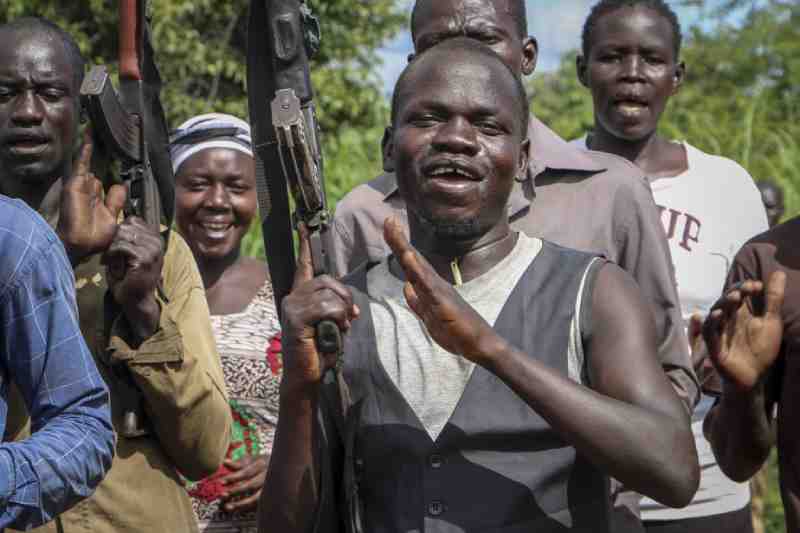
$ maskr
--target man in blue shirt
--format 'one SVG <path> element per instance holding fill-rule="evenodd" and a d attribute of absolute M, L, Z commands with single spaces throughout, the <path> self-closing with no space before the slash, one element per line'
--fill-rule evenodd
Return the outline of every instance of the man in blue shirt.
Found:
<path fill-rule="evenodd" d="M 0 444 L 0 532 L 6 527 L 26 529 L 49 521 L 81 499 L 90 495 L 111 465 L 114 438 L 111 426 L 108 392 L 79 330 L 73 272 L 61 242 L 44 220 L 22 202 L 0 195 L 0 351 L 0 433 L 6 425 L 9 384 L 15 382 L 31 414 L 33 436 L 21 442 Z"/>

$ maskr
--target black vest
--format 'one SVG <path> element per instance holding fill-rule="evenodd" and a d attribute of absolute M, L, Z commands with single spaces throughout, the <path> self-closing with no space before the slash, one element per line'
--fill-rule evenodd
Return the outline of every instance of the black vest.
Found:
<path fill-rule="evenodd" d="M 347 529 L 370 533 L 407 532 L 446 533 L 465 532 L 532 533 L 581 532 L 601 533 L 609 531 L 609 495 L 607 477 L 581 457 L 556 431 L 501 380 L 481 367 L 476 367 L 450 420 L 434 443 L 383 367 L 377 352 L 369 301 L 365 294 L 366 270 L 362 269 L 348 279 L 362 313 L 345 340 L 343 375 L 350 392 L 352 404 L 345 421 L 339 417 L 337 426 L 329 425 L 325 438 L 335 441 L 336 456 L 344 459 L 342 471 L 327 460 L 323 461 L 323 483 L 340 486 L 337 496 L 323 494 L 322 505 L 337 500 L 336 507 L 347 515 L 338 517 Z M 566 375 L 570 328 L 581 283 L 588 268 L 584 292 L 585 309 L 590 309 L 592 285 L 601 261 L 592 262 L 595 256 L 547 243 L 523 275 L 502 310 L 493 329 L 531 357 Z M 335 398 L 329 386 L 324 397 L 329 414 Z M 316 531 L 337 531 L 339 527 L 325 527 L 325 512 Z M 581 310 L 584 332 L 590 315 Z"/>

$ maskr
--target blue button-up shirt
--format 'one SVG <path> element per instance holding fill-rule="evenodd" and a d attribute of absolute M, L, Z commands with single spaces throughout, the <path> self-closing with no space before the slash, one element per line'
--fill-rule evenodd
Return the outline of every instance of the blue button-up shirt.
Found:
<path fill-rule="evenodd" d="M 47 522 L 93 491 L 110 466 L 114 448 L 114 438 L 110 419 L 109 394 L 79 330 L 73 271 L 60 241 L 45 221 L 22 202 L 0 195 L 0 435 L 6 424 L 9 381 L 17 385 L 28 407 L 32 424 L 32 436 L 24 441 L 0 444 L 0 531 L 8 526 L 23 530 Z"/>

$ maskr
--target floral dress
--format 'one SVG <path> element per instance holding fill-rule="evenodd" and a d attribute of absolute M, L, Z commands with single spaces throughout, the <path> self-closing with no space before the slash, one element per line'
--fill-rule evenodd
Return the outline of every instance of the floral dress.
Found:
<path fill-rule="evenodd" d="M 236 462 L 246 456 L 258 456 L 271 451 L 278 417 L 279 386 L 282 366 L 280 352 L 280 330 L 271 285 L 267 281 L 243 312 L 231 314 L 211 316 L 211 323 L 216 340 L 230 401 L 233 420 L 231 442 L 226 458 Z M 223 511 L 219 497 L 225 487 L 218 480 L 230 471 L 224 465 L 213 475 L 198 482 L 186 482 L 201 533 L 256 533 L 256 512 L 230 513 Z"/>

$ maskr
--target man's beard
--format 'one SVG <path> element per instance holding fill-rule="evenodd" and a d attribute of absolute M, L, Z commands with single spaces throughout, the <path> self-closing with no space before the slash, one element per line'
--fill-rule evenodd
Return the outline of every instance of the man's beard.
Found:
<path fill-rule="evenodd" d="M 416 214 L 421 226 L 429 228 L 438 239 L 459 241 L 476 240 L 482 236 L 486 231 L 480 217 L 477 217 L 466 220 L 450 220 L 438 219 L 420 210 Z"/>

